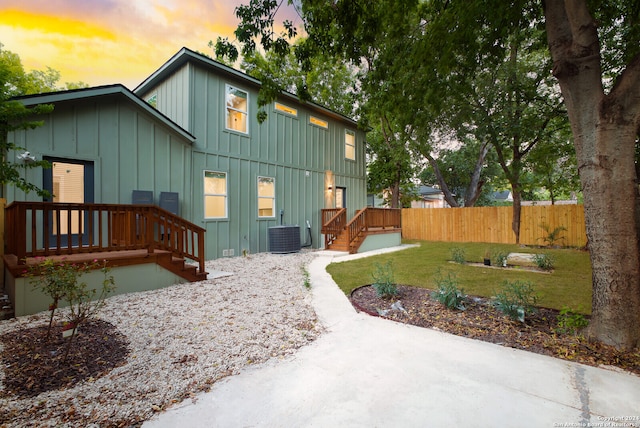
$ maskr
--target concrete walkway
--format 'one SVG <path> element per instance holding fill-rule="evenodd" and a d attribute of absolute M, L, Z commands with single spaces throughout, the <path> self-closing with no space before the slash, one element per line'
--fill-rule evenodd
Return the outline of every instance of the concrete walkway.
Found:
<path fill-rule="evenodd" d="M 333 261 L 354 259 L 363 255 L 340 257 L 333 253 L 321 253 L 309 266 L 315 310 L 328 331 L 312 344 L 283 360 L 273 360 L 216 383 L 210 392 L 199 395 L 195 405 L 188 400 L 145 423 L 145 428 L 170 427 L 484 427 L 640 426 L 640 377 L 609 370 L 601 369 L 412 326 L 396 323 L 357 313 L 324 268 Z M 617 417 L 635 417 L 633 421 L 610 422 Z"/>

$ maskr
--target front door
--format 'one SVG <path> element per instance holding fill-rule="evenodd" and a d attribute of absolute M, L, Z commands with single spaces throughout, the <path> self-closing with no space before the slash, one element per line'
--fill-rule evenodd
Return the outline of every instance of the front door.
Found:
<path fill-rule="evenodd" d="M 336 187 L 335 198 L 335 207 L 338 208 L 346 208 L 346 188 L 342 187 Z"/>
<path fill-rule="evenodd" d="M 54 158 L 44 158 L 51 163 L 52 167 L 44 170 L 43 188 L 52 194 L 51 202 L 67 203 L 94 203 L 94 167 L 93 162 Z M 76 215 L 71 215 L 71 222 L 68 221 L 68 212 L 60 212 L 60 225 L 53 223 L 53 216 L 49 217 L 50 242 L 55 242 L 60 234 L 61 245 L 68 246 L 68 236 L 72 238 L 72 246 L 78 246 L 78 236 L 82 233 L 83 243 L 88 244 L 88 237 L 85 232 L 85 226 L 88 220 L 88 215 L 86 211 L 82 220 Z"/>

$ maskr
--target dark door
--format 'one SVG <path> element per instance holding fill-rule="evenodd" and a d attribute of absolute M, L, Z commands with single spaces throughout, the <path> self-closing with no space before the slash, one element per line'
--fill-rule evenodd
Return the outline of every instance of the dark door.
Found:
<path fill-rule="evenodd" d="M 52 167 L 44 170 L 43 188 L 49 191 L 52 195 L 51 201 L 63 203 L 94 203 L 94 167 L 93 162 L 56 158 L 44 158 L 51 163 Z M 68 246 L 68 237 L 71 236 L 73 246 L 78 246 L 78 237 L 82 232 L 83 244 L 88 244 L 88 238 L 85 228 L 89 220 L 87 211 L 81 219 L 76 215 L 71 215 L 71 223 L 69 231 L 68 213 L 62 212 L 60 218 L 60 224 L 55 224 L 51 215 L 49 219 L 50 242 L 56 242 L 58 233 L 61 239 L 61 245 Z"/>

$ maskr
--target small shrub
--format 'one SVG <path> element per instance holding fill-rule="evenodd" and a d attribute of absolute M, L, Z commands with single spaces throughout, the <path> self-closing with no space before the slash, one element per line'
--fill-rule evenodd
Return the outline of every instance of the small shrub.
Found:
<path fill-rule="evenodd" d="M 63 260 L 57 262 L 50 259 L 41 259 L 37 264 L 29 266 L 25 273 L 30 279 L 31 284 L 53 299 L 49 307 L 51 312 L 47 334 L 47 338 L 49 338 L 54 313 L 58 306 L 59 302 L 63 299 L 68 303 L 69 311 L 64 329 L 73 329 L 74 333 L 67 343 L 64 359 L 66 360 L 76 329 L 83 323 L 95 315 L 104 304 L 104 300 L 109 293 L 115 289 L 113 276 L 108 275 L 110 270 L 106 265 L 106 261 L 102 264 L 95 260 L 91 263 L 69 263 Z M 104 276 L 100 293 L 95 289 L 88 289 L 86 283 L 79 280 L 82 275 L 96 269 L 101 269 Z"/>
<path fill-rule="evenodd" d="M 396 287 L 394 276 L 392 262 L 388 261 L 386 264 L 382 265 L 378 263 L 375 264 L 375 271 L 372 273 L 373 281 L 372 287 L 376 290 L 377 295 L 382 298 L 389 298 L 398 294 L 397 285 Z"/>
<path fill-rule="evenodd" d="M 576 335 L 582 329 L 588 325 L 588 321 L 584 315 L 580 313 L 574 311 L 568 307 L 564 307 L 560 312 L 557 318 L 558 326 L 555 330 L 557 333 L 564 334 L 569 334 Z"/>
<path fill-rule="evenodd" d="M 540 268 L 546 271 L 550 271 L 553 270 L 554 266 L 554 259 L 551 255 L 545 254 L 534 254 L 533 256 L 533 260 L 536 265 Z"/>
<path fill-rule="evenodd" d="M 504 252 L 498 250 L 493 253 L 492 262 L 497 266 L 502 267 L 506 267 L 508 254 Z"/>
<path fill-rule="evenodd" d="M 303 284 L 305 288 L 310 289 L 311 287 L 310 275 L 306 267 L 304 267 L 302 268 L 303 278 Z"/>
<path fill-rule="evenodd" d="M 38 263 L 32 265 L 28 265 L 26 270 L 23 272 L 24 276 L 29 277 L 30 284 L 42 292 L 50 297 L 52 301 L 49 305 L 50 315 L 46 338 L 49 339 L 55 312 L 63 298 L 66 297 L 70 287 L 77 282 L 78 273 L 74 265 L 68 264 L 63 260 L 59 262 L 54 261 L 53 259 L 37 258 Z"/>
<path fill-rule="evenodd" d="M 431 294 L 432 298 L 442 304 L 449 309 L 465 310 L 464 301 L 466 300 L 466 296 L 463 291 L 464 290 L 458 288 L 458 282 L 456 276 L 449 271 L 446 277 L 439 272 L 438 271 L 435 280 L 438 289 Z"/>
<path fill-rule="evenodd" d="M 455 247 L 451 249 L 451 254 L 452 260 L 456 263 L 461 264 L 465 264 L 466 260 L 465 256 L 465 252 L 463 248 L 457 247 Z"/>
<path fill-rule="evenodd" d="M 534 293 L 533 285 L 529 282 L 521 281 L 504 281 L 501 289 L 494 298 L 494 304 L 496 308 L 511 319 L 516 321 L 525 322 L 525 315 L 534 312 L 537 301 L 537 297 Z"/>
<path fill-rule="evenodd" d="M 563 240 L 566 238 L 562 234 L 562 232 L 567 231 L 567 228 L 563 226 L 559 226 L 551 230 L 551 226 L 545 223 L 541 223 L 539 226 L 545 231 L 546 235 L 537 239 L 544 241 L 547 246 L 551 247 L 557 245 L 558 242 Z"/>

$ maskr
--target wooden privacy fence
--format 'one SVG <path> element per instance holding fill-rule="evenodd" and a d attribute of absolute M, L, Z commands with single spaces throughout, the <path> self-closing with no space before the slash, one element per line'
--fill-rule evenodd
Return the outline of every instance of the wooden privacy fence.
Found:
<path fill-rule="evenodd" d="M 515 243 L 515 236 L 512 230 L 512 207 L 473 207 L 471 208 L 411 208 L 402 210 L 402 237 L 408 239 L 435 241 L 462 242 Z M 549 206 L 523 206 L 521 212 L 520 243 L 526 245 L 545 245 L 544 239 L 549 233 L 541 226 L 545 225 L 550 232 L 559 226 L 568 229 L 558 234 L 565 238 L 556 242 L 559 246 L 584 247 L 587 242 L 585 227 L 584 209 L 582 205 L 553 205 Z"/>

